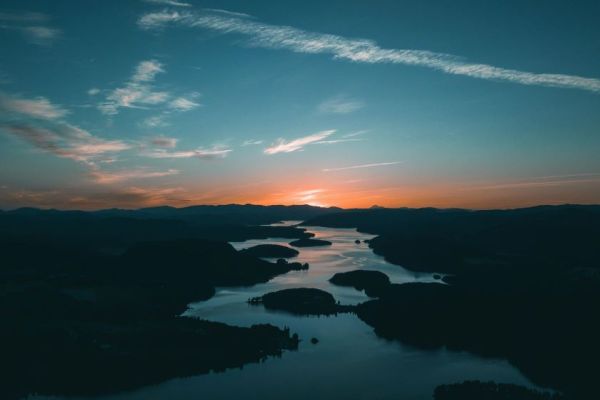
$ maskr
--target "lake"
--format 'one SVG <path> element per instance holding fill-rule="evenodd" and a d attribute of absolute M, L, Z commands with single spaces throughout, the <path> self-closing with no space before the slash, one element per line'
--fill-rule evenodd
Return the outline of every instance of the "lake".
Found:
<path fill-rule="evenodd" d="M 93 398 L 106 400 L 195 399 L 305 399 L 310 397 L 349 399 L 431 399 L 435 386 L 469 379 L 489 380 L 535 387 L 519 371 L 504 360 L 483 358 L 466 353 L 446 350 L 423 350 L 377 337 L 370 327 L 351 314 L 326 317 L 295 316 L 281 312 L 267 311 L 261 306 L 247 304 L 248 299 L 272 291 L 297 287 L 312 287 L 329 291 L 341 304 L 357 304 L 370 298 L 355 289 L 331 285 L 327 280 L 336 273 L 355 269 L 378 270 L 388 275 L 393 283 L 416 282 L 436 282 L 431 273 L 416 273 L 386 262 L 382 257 L 375 255 L 364 241 L 373 237 L 350 229 L 308 227 L 308 231 L 314 233 L 316 238 L 332 241 L 332 246 L 299 248 L 300 255 L 290 260 L 310 263 L 308 271 L 293 271 L 275 278 L 267 283 L 248 287 L 218 288 L 217 294 L 209 300 L 191 304 L 185 316 L 212 320 L 240 326 L 248 326 L 259 323 L 270 323 L 281 327 L 286 326 L 298 334 L 302 340 L 298 351 L 285 352 L 281 358 L 270 358 L 261 364 L 250 364 L 241 369 L 177 379 L 129 392 Z M 231 243 L 237 250 L 265 243 L 287 245 L 290 239 L 270 239 Z M 58 399 L 61 397 L 31 397 L 38 399 Z M 320 341 L 316 344 L 309 342 L 314 337 Z"/>

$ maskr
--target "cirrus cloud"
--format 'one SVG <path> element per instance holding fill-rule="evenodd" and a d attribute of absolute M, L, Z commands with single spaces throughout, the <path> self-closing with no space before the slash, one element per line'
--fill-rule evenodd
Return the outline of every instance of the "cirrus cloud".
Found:
<path fill-rule="evenodd" d="M 69 112 L 67 110 L 58 105 L 53 104 L 47 99 L 43 97 L 40 97 L 29 99 L 11 96 L 0 93 L 0 113 L 16 113 L 25 116 L 40 119 L 45 119 L 49 120 L 56 119 L 66 116 Z"/>
<path fill-rule="evenodd" d="M 336 96 L 336 97 L 326 100 L 319 104 L 318 108 L 319 112 L 323 113 L 336 114 L 348 114 L 357 111 L 365 106 L 364 102 L 354 99 L 348 98 L 341 96 Z"/>
<path fill-rule="evenodd" d="M 193 150 L 177 151 L 168 151 L 164 149 L 156 149 L 143 153 L 143 155 L 150 158 L 165 159 L 197 158 L 202 159 L 213 159 L 224 158 L 233 150 L 221 147 L 203 148 L 201 147 Z"/>
<path fill-rule="evenodd" d="M 179 174 L 180 171 L 173 169 L 169 169 L 165 171 L 150 171 L 145 168 L 138 168 L 138 169 L 115 171 L 110 171 L 94 170 L 89 173 L 90 177 L 98 183 L 103 184 L 111 184 L 131 180 L 153 178 L 164 177 Z"/>
<path fill-rule="evenodd" d="M 288 153 L 297 151 L 302 150 L 307 145 L 313 144 L 322 141 L 336 132 L 335 130 L 327 130 L 299 138 L 287 142 L 284 138 L 279 138 L 275 143 L 265 149 L 263 153 L 270 155 L 281 153 Z"/>
<path fill-rule="evenodd" d="M 577 89 L 600 93 L 600 79 L 573 75 L 550 73 L 536 73 L 479 63 L 469 62 L 458 56 L 424 50 L 386 48 L 380 47 L 374 40 L 347 38 L 342 36 L 308 31 L 293 27 L 263 23 L 248 18 L 214 12 L 205 9 L 200 12 L 166 10 L 144 14 L 138 20 L 138 27 L 147 30 L 160 30 L 172 25 L 209 30 L 225 34 L 236 34 L 248 37 L 251 45 L 266 48 L 287 50 L 298 53 L 315 54 L 330 54 L 335 59 L 367 64 L 386 63 L 424 67 L 450 74 L 488 80 L 511 82 L 520 84 Z"/>

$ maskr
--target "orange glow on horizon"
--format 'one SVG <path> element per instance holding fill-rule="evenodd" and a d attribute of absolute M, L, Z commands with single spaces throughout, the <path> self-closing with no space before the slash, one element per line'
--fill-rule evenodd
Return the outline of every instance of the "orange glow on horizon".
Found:
<path fill-rule="evenodd" d="M 585 183 L 569 181 L 558 184 L 492 183 L 467 185 L 458 183 L 453 184 L 417 183 L 384 186 L 381 182 L 365 180 L 342 180 L 335 182 L 317 179 L 300 179 L 284 184 L 268 181 L 239 185 L 232 184 L 221 186 L 187 188 L 183 187 L 155 187 L 151 188 L 133 187 L 115 188 L 101 192 L 93 188 L 86 192 L 80 190 L 66 191 L 0 191 L 0 200 L 5 204 L 17 204 L 18 208 L 24 206 L 67 209 L 137 208 L 167 205 L 178 207 L 205 204 L 229 204 L 290 205 L 305 204 L 322 207 L 367 208 L 375 205 L 389 208 L 400 207 L 418 208 L 423 207 L 484 209 L 495 208 L 514 208 L 545 204 L 562 204 L 566 203 L 597 204 L 600 196 L 600 180 Z"/>

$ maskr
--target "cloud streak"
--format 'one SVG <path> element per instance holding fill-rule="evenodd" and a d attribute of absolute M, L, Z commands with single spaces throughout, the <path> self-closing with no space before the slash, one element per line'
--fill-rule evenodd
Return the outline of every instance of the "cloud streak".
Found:
<path fill-rule="evenodd" d="M 155 59 L 139 62 L 130 80 L 122 87 L 117 88 L 110 92 L 106 98 L 106 100 L 98 105 L 99 110 L 106 115 L 114 115 L 118 114 L 120 108 L 140 108 L 149 105 L 154 105 L 166 102 L 170 97 L 169 93 L 162 91 L 155 91 L 151 85 L 157 74 L 164 72 L 163 65 Z"/>
<path fill-rule="evenodd" d="M 365 106 L 364 102 L 357 100 L 347 98 L 343 97 L 335 97 L 322 102 L 318 107 L 319 112 L 323 113 L 332 114 L 348 114 L 357 111 Z"/>
<path fill-rule="evenodd" d="M 177 138 L 168 137 L 164 136 L 160 135 L 162 136 L 157 136 L 151 139 L 150 142 L 153 146 L 161 148 L 175 148 L 177 144 L 178 140 Z"/>
<path fill-rule="evenodd" d="M 52 104 L 49 100 L 43 97 L 39 97 L 32 99 L 27 99 L 5 95 L 0 92 L 0 113 L 16 113 L 33 118 L 50 120 L 60 118 L 67 115 L 69 112 L 60 106 Z"/>
<path fill-rule="evenodd" d="M 600 173 L 596 172 L 590 172 L 588 173 L 582 173 L 535 177 L 524 180 L 487 185 L 474 186 L 463 189 L 466 190 L 493 190 L 516 189 L 524 189 L 542 187 L 549 187 L 587 183 L 600 183 Z"/>
<path fill-rule="evenodd" d="M 282 138 L 278 139 L 275 143 L 265 149 L 263 153 L 270 155 L 281 153 L 288 153 L 303 150 L 304 147 L 311 144 L 317 143 L 325 139 L 335 133 L 335 130 L 326 130 L 314 134 L 288 141 Z"/>
<path fill-rule="evenodd" d="M 146 13 L 139 18 L 137 25 L 146 30 L 160 30 L 172 25 L 210 30 L 225 34 L 236 34 L 248 37 L 251 45 L 268 48 L 289 50 L 297 53 L 318 54 L 329 54 L 335 59 L 369 64 L 386 63 L 425 67 L 446 73 L 481 79 L 516 83 L 524 85 L 530 85 L 577 89 L 600 93 L 600 79 L 572 75 L 548 73 L 535 73 L 500 67 L 487 64 L 469 62 L 457 56 L 423 50 L 382 48 L 373 40 L 348 38 L 341 36 L 307 31 L 289 26 L 266 24 L 247 18 L 204 10 L 201 12 L 164 10 L 159 12 Z"/>
<path fill-rule="evenodd" d="M 134 170 L 114 171 L 110 172 L 98 170 L 91 171 L 89 175 L 94 181 L 100 184 L 111 184 L 131 180 L 140 179 L 155 178 L 175 175 L 181 172 L 175 169 L 171 169 L 164 171 L 149 171 L 146 169 L 132 169 Z"/>
<path fill-rule="evenodd" d="M 262 140 L 248 139 L 250 140 L 245 140 L 242 144 L 243 147 L 248 146 L 259 145 L 263 143 L 263 141 Z"/>
<path fill-rule="evenodd" d="M 97 137 L 78 127 L 66 123 L 62 123 L 49 127 L 43 127 L 27 122 L 16 122 L 12 123 L 4 123 L 0 124 L 0 128 L 13 136 L 25 141 L 39 149 L 63 158 L 68 158 L 85 164 L 89 166 L 94 166 L 96 161 L 106 154 L 120 152 L 129 149 L 131 145 L 119 140 L 108 140 Z"/>
<path fill-rule="evenodd" d="M 30 42 L 39 45 L 45 46 L 49 45 L 60 36 L 61 32 L 59 29 L 49 27 L 41 24 L 49 20 L 48 16 L 41 13 L 26 12 L 24 13 L 0 13 L 0 28 L 2 29 L 18 31 L 22 33 Z"/>
<path fill-rule="evenodd" d="M 173 112 L 186 112 L 192 110 L 202 105 L 193 100 L 201 95 L 195 91 L 183 96 L 174 97 L 170 92 L 154 89 L 154 82 L 159 74 L 165 73 L 164 65 L 156 59 L 141 61 L 135 68 L 133 73 L 129 79 L 124 85 L 109 92 L 104 101 L 98 104 L 97 108 L 105 115 L 114 115 L 118 114 L 121 108 L 139 108 L 144 109 L 161 105 L 165 107 L 159 115 L 147 118 L 141 124 L 149 127 L 166 126 L 165 120 L 168 115 Z M 88 91 L 88 94 L 93 95 L 100 93 L 99 89 L 95 88 Z"/>
<path fill-rule="evenodd" d="M 365 164 L 349 166 L 344 167 L 332 168 L 328 168 L 321 170 L 324 172 L 329 172 L 340 171 L 358 169 L 369 168 L 387 166 L 395 165 L 403 163 L 402 161 L 395 161 L 391 162 L 387 162 L 377 163 Z"/>
<path fill-rule="evenodd" d="M 184 97 L 179 97 L 169 102 L 169 107 L 178 111 L 189 111 L 195 108 L 200 107 L 200 104 L 193 101 Z"/>
<path fill-rule="evenodd" d="M 219 147 L 207 148 L 209 149 L 202 148 L 198 148 L 194 150 L 182 151 L 168 151 L 164 149 L 155 149 L 141 154 L 149 158 L 164 159 L 183 159 L 188 158 L 211 159 L 225 158 L 233 150 Z"/>

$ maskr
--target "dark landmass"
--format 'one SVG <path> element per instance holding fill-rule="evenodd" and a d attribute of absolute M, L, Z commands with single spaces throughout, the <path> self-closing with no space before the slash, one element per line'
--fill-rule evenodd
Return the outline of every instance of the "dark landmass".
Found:
<path fill-rule="evenodd" d="M 0 240 L 0 252 L 3 256 L 0 272 L 0 350 L 4 384 L 2 390 L 3 398 L 21 398 L 31 393 L 73 395 L 93 395 L 133 388 L 177 377 L 234 367 L 281 354 L 282 350 L 296 348 L 298 340 L 287 331 L 271 326 L 240 328 L 210 322 L 178 317 L 190 302 L 211 298 L 217 285 L 248 285 L 264 282 L 279 274 L 305 266 L 299 263 L 270 263 L 239 252 L 227 243 L 195 239 L 136 243 L 119 256 L 93 250 L 93 245 L 80 247 L 69 243 L 58 245 L 44 237 L 19 237 Z"/>
<path fill-rule="evenodd" d="M 446 347 L 486 356 L 507 359 L 536 384 L 557 389 L 573 400 L 600 397 L 600 387 L 596 384 L 594 375 L 600 355 L 600 320 L 592 310 L 600 310 L 600 206 L 545 206 L 512 210 L 481 211 L 421 209 L 385 209 L 353 211 L 317 217 L 302 224 L 352 228 L 380 236 L 369 241 L 369 246 L 389 261 L 417 271 L 450 273 L 441 280 L 446 283 L 391 285 L 376 299 L 357 306 L 357 315 L 374 328 L 378 335 L 424 348 Z"/>
<path fill-rule="evenodd" d="M 565 205 L 561 206 L 542 206 L 522 209 L 473 211 L 456 209 L 385 209 L 351 210 L 341 213 L 330 213 L 307 220 L 301 225 L 347 228 L 356 228 L 362 232 L 379 235 L 368 243 L 375 253 L 383 256 L 390 262 L 415 271 L 457 273 L 484 267 L 501 267 L 514 264 L 559 265 L 571 268 L 598 268 L 600 257 L 600 206 Z"/>
<path fill-rule="evenodd" d="M 263 244 L 255 246 L 242 250 L 243 253 L 248 254 L 255 257 L 272 258 L 289 258 L 297 256 L 299 253 L 298 251 L 289 247 L 285 246 L 270 244 Z"/>
<path fill-rule="evenodd" d="M 331 211 L 322 208 L 306 206 L 276 206 L 270 207 L 229 205 L 225 206 L 199 206 L 180 209 L 161 207 L 138 210 L 105 210 L 94 212 L 43 210 L 29 208 L 0 212 L 0 253 L 4 255 L 0 268 L 0 316 L 3 322 L 0 337 L 1 366 L 10 385 L 3 389 L 3 395 L 14 397 L 25 396 L 29 393 L 90 395 L 136 387 L 183 375 L 239 366 L 294 347 L 294 337 L 287 332 L 271 327 L 236 328 L 208 322 L 178 318 L 190 302 L 208 299 L 215 293 L 215 286 L 250 285 L 266 281 L 279 274 L 308 268 L 307 264 L 285 262 L 270 263 L 237 251 L 225 242 L 272 237 L 299 239 L 314 236 L 300 228 L 289 226 L 258 226 L 284 220 L 297 220 Z"/>
<path fill-rule="evenodd" d="M 288 206 L 278 205 L 266 206 L 247 204 L 243 205 L 235 204 L 227 205 L 198 205 L 180 208 L 165 206 L 154 207 L 131 210 L 127 209 L 107 209 L 96 211 L 78 211 L 74 210 L 64 211 L 53 209 L 24 208 L 8 211 L 0 211 L 0 215 L 41 218 L 57 217 L 66 218 L 131 219 L 149 220 L 153 219 L 162 220 L 176 220 L 185 221 L 193 225 L 248 225 L 252 226 L 270 224 L 286 220 L 304 220 L 333 212 L 343 212 L 343 209 L 332 207 L 328 208 L 305 205 L 294 205 Z"/>
<path fill-rule="evenodd" d="M 341 286 L 350 286 L 360 291 L 364 290 L 369 297 L 378 297 L 390 284 L 389 276 L 379 271 L 357 270 L 340 273 L 336 273 L 329 281 L 333 284 Z"/>
<path fill-rule="evenodd" d="M 143 279 L 152 279 L 158 282 L 168 283 L 171 278 L 177 281 L 185 279 L 189 281 L 203 282 L 216 286 L 249 285 L 266 282 L 277 275 L 286 273 L 292 270 L 303 269 L 301 263 L 289 263 L 282 259 L 276 263 L 267 262 L 242 252 L 238 252 L 229 243 L 190 239 L 186 240 L 141 243 L 133 246 L 122 255 L 122 260 L 128 267 L 121 272 L 135 276 L 144 275 Z M 169 267 L 169 273 L 165 274 L 165 266 Z"/>
<path fill-rule="evenodd" d="M 314 236 L 301 228 L 290 226 L 256 226 L 243 224 L 238 221 L 229 222 L 226 217 L 223 222 L 218 218 L 209 216 L 206 218 L 199 216 L 188 219 L 184 217 L 162 219 L 157 217 L 145 219 L 139 216 L 133 217 L 139 211 L 131 211 L 122 216 L 106 212 L 89 213 L 76 211 L 67 211 L 22 209 L 8 212 L 0 212 L 0 237 L 21 237 L 29 239 L 38 238 L 46 244 L 70 245 L 78 249 L 85 248 L 113 253 L 122 252 L 134 243 L 153 241 L 164 241 L 186 239 L 202 239 L 220 241 L 244 241 L 250 239 L 262 239 L 273 237 L 296 239 L 307 238 Z"/>
<path fill-rule="evenodd" d="M 224 324 L 178 317 L 165 320 L 136 320 L 118 323 L 91 317 L 49 321 L 14 321 L 3 329 L 2 340 L 9 342 L 2 344 L 2 363 L 9 368 L 3 368 L 3 399 L 24 398 L 29 394 L 96 395 L 115 392 L 161 382 L 167 379 L 240 367 L 247 363 L 261 361 L 270 356 L 279 356 L 284 349 L 296 349 L 299 343 L 287 331 L 268 325 L 256 325 L 249 328 L 230 327 Z"/>
<path fill-rule="evenodd" d="M 508 360 L 535 383 L 561 391 L 570 399 L 600 398 L 595 375 L 600 354 L 600 323 L 596 310 L 600 309 L 600 206 L 559 206 L 495 211 L 383 209 L 337 211 L 329 209 L 239 206 L 209 207 L 184 209 L 106 210 L 94 213 L 28 209 L 0 212 L 0 319 L 0 363 L 6 382 L 5 397 L 24 397 L 27 393 L 89 395 L 136 387 L 183 375 L 242 365 L 296 346 L 298 337 L 273 327 L 240 328 L 177 317 L 190 302 L 212 297 L 215 286 L 251 285 L 292 270 L 309 268 L 306 264 L 285 262 L 270 263 L 236 250 L 224 242 L 271 237 L 308 240 L 312 235 L 297 227 L 255 226 L 283 219 L 309 218 L 305 225 L 355 228 L 378 236 L 368 242 L 370 247 L 389 261 L 412 270 L 443 274 L 444 283 L 389 285 L 370 293 L 378 298 L 356 306 L 339 306 L 329 294 L 312 288 L 270 293 L 257 300 L 269 308 L 305 315 L 324 315 L 354 311 L 381 336 L 425 348 L 445 347 Z M 359 279 L 349 285 L 368 289 Z"/>
<path fill-rule="evenodd" d="M 433 400 L 565 400 L 564 396 L 558 393 L 544 392 L 527 388 L 522 386 L 511 384 L 500 384 L 493 382 L 467 381 L 461 383 L 441 385 L 435 388 Z"/>
<path fill-rule="evenodd" d="M 484 285 L 449 285 L 416 283 L 390 286 L 378 299 L 358 305 L 356 310 L 358 317 L 375 328 L 375 332 L 382 337 L 399 340 L 421 348 L 434 348 L 445 347 L 455 350 L 464 350 L 487 357 L 505 358 L 537 384 L 555 388 L 567 394 L 571 398 L 591 399 L 598 390 L 594 377 L 600 353 L 597 339 L 600 332 L 597 315 L 589 312 L 600 305 L 597 289 L 578 285 L 574 288 L 558 287 L 550 293 L 534 289 L 517 292 L 509 287 L 492 288 Z"/>
<path fill-rule="evenodd" d="M 292 289 L 286 289 L 274 292 L 268 293 L 260 297 L 249 299 L 248 303 L 256 305 L 261 304 L 267 309 L 285 311 L 299 315 L 331 315 L 339 313 L 352 311 L 353 307 L 349 306 L 345 306 L 337 304 L 333 296 L 329 293 L 320 289 L 310 288 L 294 288 Z"/>
<path fill-rule="evenodd" d="M 306 247 L 325 246 L 329 246 L 333 243 L 331 242 L 326 240 L 316 239 L 306 238 L 302 238 L 288 243 L 292 246 L 299 247 Z"/>
<path fill-rule="evenodd" d="M 291 263 L 284 259 L 278 259 L 276 263 L 276 265 L 281 267 L 283 269 L 281 270 L 286 269 L 290 271 L 292 270 L 296 271 L 307 270 L 309 269 L 309 263 L 291 262 Z"/>

